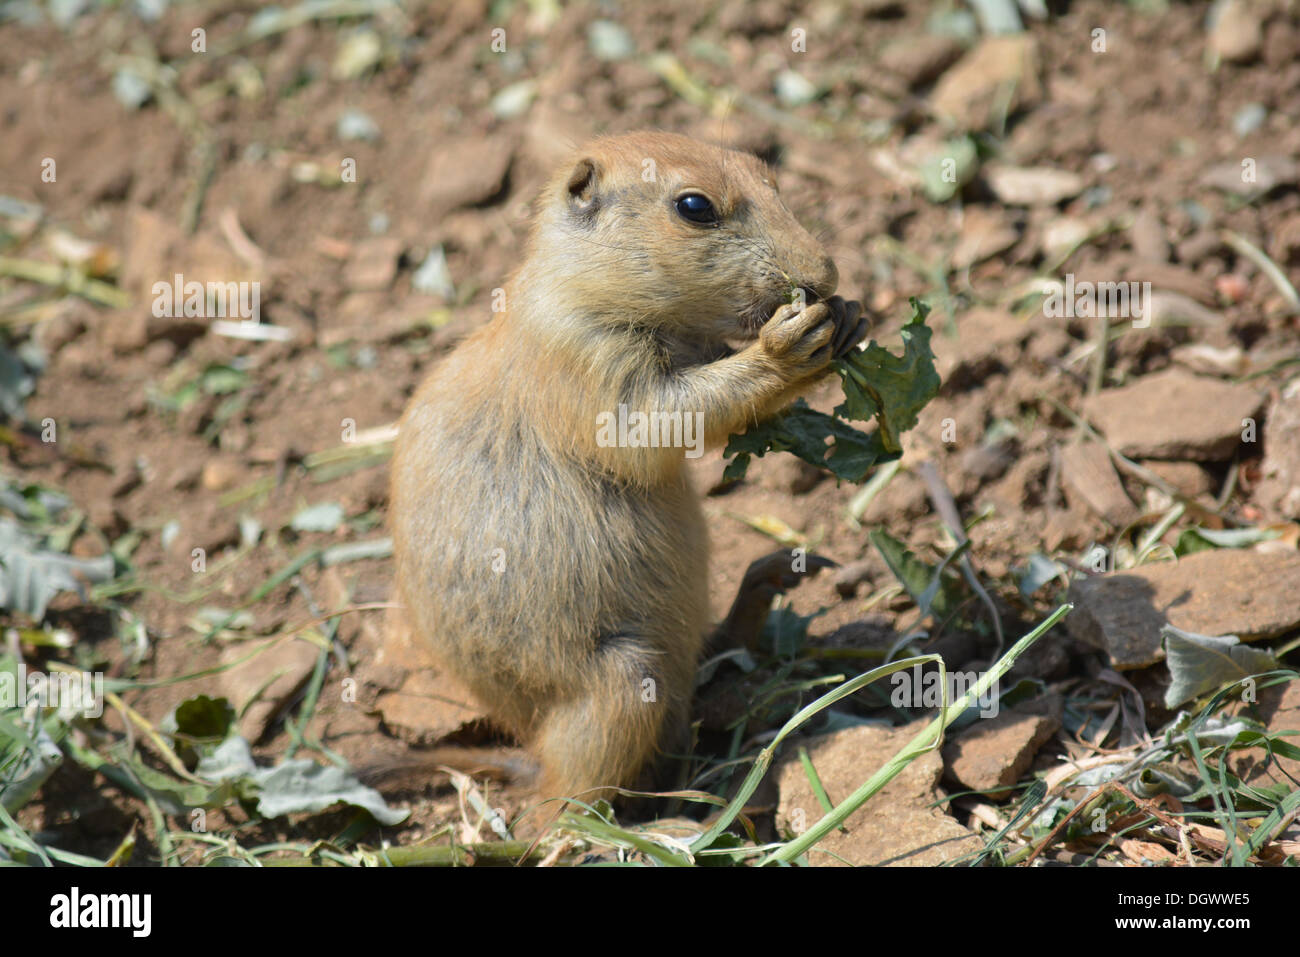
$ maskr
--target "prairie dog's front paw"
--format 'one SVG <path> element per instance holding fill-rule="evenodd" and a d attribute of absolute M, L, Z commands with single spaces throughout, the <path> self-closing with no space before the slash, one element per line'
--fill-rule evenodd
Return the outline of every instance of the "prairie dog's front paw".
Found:
<path fill-rule="evenodd" d="M 832 356 L 832 346 L 837 327 L 834 314 L 826 302 L 820 302 L 800 308 L 797 304 L 783 305 L 760 329 L 759 344 L 765 354 L 776 362 L 792 381 L 813 375 L 827 366 Z"/>

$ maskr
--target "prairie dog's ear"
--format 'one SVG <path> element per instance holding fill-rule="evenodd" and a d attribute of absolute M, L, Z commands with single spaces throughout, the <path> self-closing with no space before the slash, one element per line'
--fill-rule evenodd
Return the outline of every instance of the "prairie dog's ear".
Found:
<path fill-rule="evenodd" d="M 595 213 L 598 203 L 596 187 L 597 183 L 597 170 L 594 161 L 585 157 L 575 165 L 566 183 L 566 188 L 572 209 L 584 217 L 590 217 Z"/>

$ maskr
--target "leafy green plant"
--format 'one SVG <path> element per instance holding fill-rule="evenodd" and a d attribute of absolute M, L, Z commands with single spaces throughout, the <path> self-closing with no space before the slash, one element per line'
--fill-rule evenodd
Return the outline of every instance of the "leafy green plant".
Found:
<path fill-rule="evenodd" d="M 732 481 L 743 477 L 752 458 L 773 451 L 787 451 L 816 466 L 831 471 L 837 478 L 855 483 L 863 481 L 874 466 L 897 459 L 902 453 L 901 434 L 914 426 L 921 410 L 938 392 L 940 382 L 930 347 L 931 331 L 925 323 L 930 307 L 912 298 L 913 316 L 901 331 L 904 353 L 899 357 L 874 342 L 833 363 L 836 372 L 840 375 L 845 399 L 830 415 L 811 409 L 802 399 L 794 403 L 788 411 L 730 438 L 723 455 L 734 458 L 727 466 L 723 477 Z M 852 425 L 851 421 L 868 422 L 874 419 L 878 428 L 867 434 Z"/>

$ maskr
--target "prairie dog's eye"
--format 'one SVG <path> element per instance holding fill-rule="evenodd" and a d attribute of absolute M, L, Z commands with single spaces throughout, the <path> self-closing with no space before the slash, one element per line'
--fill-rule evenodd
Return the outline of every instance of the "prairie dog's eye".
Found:
<path fill-rule="evenodd" d="M 719 222 L 719 216 L 712 202 L 706 197 L 699 193 L 687 193 L 677 198 L 674 205 L 677 211 L 685 220 L 698 225 L 713 225 Z"/>

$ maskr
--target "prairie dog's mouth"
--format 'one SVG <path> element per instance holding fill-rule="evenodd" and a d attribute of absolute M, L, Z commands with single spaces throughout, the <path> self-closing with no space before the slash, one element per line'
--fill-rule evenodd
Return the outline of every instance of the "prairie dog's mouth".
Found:
<path fill-rule="evenodd" d="M 736 320 L 742 331 L 742 335 L 750 339 L 756 338 L 762 326 L 782 307 L 790 304 L 792 296 L 772 296 L 759 300 L 737 313 Z M 806 303 L 810 304 L 816 301 L 816 295 L 807 295 L 805 299 Z"/>

